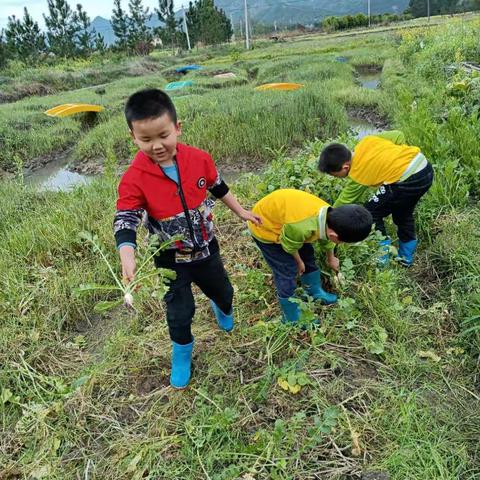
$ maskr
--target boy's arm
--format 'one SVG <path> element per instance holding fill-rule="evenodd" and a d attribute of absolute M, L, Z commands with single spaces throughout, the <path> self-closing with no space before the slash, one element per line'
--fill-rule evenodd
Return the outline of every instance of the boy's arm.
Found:
<path fill-rule="evenodd" d="M 256 225 L 260 225 L 262 222 L 260 217 L 252 212 L 243 208 L 233 194 L 229 191 L 227 194 L 220 198 L 221 201 L 240 218 L 243 220 L 252 222 Z"/>
<path fill-rule="evenodd" d="M 393 130 L 389 131 L 386 131 L 375 134 L 375 136 L 388 140 L 398 145 L 402 145 L 406 144 L 406 140 L 405 136 L 403 132 L 399 130 Z"/>
<path fill-rule="evenodd" d="M 205 158 L 206 163 L 205 166 L 206 172 L 207 188 L 213 196 L 220 200 L 241 219 L 246 221 L 250 221 L 256 225 L 261 225 L 261 218 L 250 211 L 243 208 L 235 197 L 230 191 L 228 185 L 223 180 L 219 174 L 212 158 L 208 154 Z"/>
<path fill-rule="evenodd" d="M 302 228 L 298 228 L 298 225 L 287 224 L 282 227 L 279 239 L 281 245 L 284 251 L 292 255 L 296 263 L 299 275 L 302 275 L 305 271 L 305 266 L 299 254 L 299 251 L 303 246 L 307 236 Z"/>
<path fill-rule="evenodd" d="M 135 259 L 136 237 L 136 231 L 142 220 L 144 211 L 144 201 L 142 192 L 134 185 L 130 184 L 122 179 L 119 186 L 119 197 L 117 201 L 117 210 L 114 219 L 113 225 L 117 248 L 119 251 L 122 267 L 122 274 L 124 281 L 128 283 L 134 279 L 136 266 Z"/>
<path fill-rule="evenodd" d="M 334 208 L 344 205 L 355 203 L 362 197 L 364 193 L 369 187 L 356 182 L 350 178 L 346 179 L 347 184 L 342 190 L 339 196 L 333 205 Z"/>
<path fill-rule="evenodd" d="M 305 265 L 303 261 L 300 256 L 299 252 L 297 251 L 292 254 L 297 265 L 297 268 L 299 275 L 303 275 L 305 272 Z"/>
<path fill-rule="evenodd" d="M 340 260 L 335 256 L 334 249 L 328 249 L 326 253 L 326 261 L 329 266 L 335 271 L 338 271 L 340 266 Z"/>

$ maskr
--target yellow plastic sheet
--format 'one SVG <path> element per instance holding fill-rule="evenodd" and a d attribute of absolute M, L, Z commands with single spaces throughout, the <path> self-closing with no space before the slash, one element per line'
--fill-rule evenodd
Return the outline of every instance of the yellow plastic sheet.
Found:
<path fill-rule="evenodd" d="M 295 83 L 269 83 L 256 87 L 255 89 L 256 91 L 277 90 L 297 90 L 304 86 L 303 84 Z"/>
<path fill-rule="evenodd" d="M 47 115 L 53 117 L 66 117 L 77 113 L 86 112 L 100 112 L 104 110 L 104 107 L 98 105 L 86 104 L 64 104 L 55 107 L 44 112 Z"/>

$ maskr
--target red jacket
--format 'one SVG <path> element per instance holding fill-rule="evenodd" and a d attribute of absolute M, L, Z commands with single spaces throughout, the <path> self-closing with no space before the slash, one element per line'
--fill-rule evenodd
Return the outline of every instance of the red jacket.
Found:
<path fill-rule="evenodd" d="M 166 176 L 160 166 L 154 163 L 147 155 L 140 151 L 128 169 L 124 174 L 119 185 L 119 197 L 117 203 L 117 210 L 130 210 L 145 209 L 148 215 L 158 220 L 166 219 L 184 211 L 177 186 L 174 182 Z M 208 153 L 196 148 L 178 143 L 176 160 L 179 177 L 188 209 L 198 208 L 207 196 L 207 189 L 214 187 L 218 179 L 218 174 L 212 158 Z"/>
<path fill-rule="evenodd" d="M 156 164 L 143 152 L 138 152 L 134 160 L 121 179 L 118 190 L 117 211 L 114 222 L 114 228 L 117 244 L 127 243 L 136 244 L 136 231 L 145 211 L 148 216 L 147 227 L 151 233 L 159 236 L 161 242 L 168 241 L 173 235 L 181 235 L 182 240 L 171 247 L 183 250 L 200 250 L 206 247 L 213 238 L 213 225 L 211 212 L 214 201 L 207 199 L 207 190 L 219 199 L 228 192 L 228 188 L 221 179 L 210 155 L 202 150 L 183 144 L 177 144 L 177 152 L 175 160 L 179 177 L 179 184 L 166 176 L 160 166 Z"/>

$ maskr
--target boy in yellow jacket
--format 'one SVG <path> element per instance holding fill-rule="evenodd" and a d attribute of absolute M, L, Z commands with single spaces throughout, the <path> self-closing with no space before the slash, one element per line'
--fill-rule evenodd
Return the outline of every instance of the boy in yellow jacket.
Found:
<path fill-rule="evenodd" d="M 318 241 L 325 252 L 328 265 L 337 271 L 339 267 L 339 260 L 335 256 L 333 250 L 336 244 L 343 242 L 357 242 L 365 239 L 370 233 L 373 221 L 371 215 L 364 207 L 356 205 L 348 205 L 334 209 L 325 201 L 307 192 L 291 189 L 279 189 L 262 198 L 253 208 L 252 212 L 262 218 L 262 224 L 256 225 L 248 221 L 248 226 L 254 240 L 272 271 L 283 316 L 284 322 L 296 323 L 300 318 L 300 311 L 297 303 L 290 300 L 294 295 L 296 287 L 296 278 L 298 273 L 306 292 L 315 299 L 331 305 L 337 301 L 336 295 L 328 293 L 322 288 L 320 272 L 316 264 L 312 243 Z"/>
<path fill-rule="evenodd" d="M 348 177 L 347 184 L 334 204 L 335 207 L 358 202 L 368 187 L 374 187 L 379 189 L 365 205 L 372 215 L 376 228 L 386 238 L 380 242 L 384 253 L 379 260 L 382 265 L 388 263 L 391 241 L 387 236 L 384 220 L 390 214 L 397 227 L 399 241 L 398 260 L 405 266 L 412 266 L 417 243 L 415 231 L 414 210 L 421 197 L 428 191 L 433 181 L 433 168 L 418 147 L 406 145 L 404 134 L 399 131 L 389 131 L 363 138 L 357 145 L 352 153 L 345 145 L 333 143 L 327 146 L 321 153 L 318 166 L 320 171 L 339 178 Z"/>

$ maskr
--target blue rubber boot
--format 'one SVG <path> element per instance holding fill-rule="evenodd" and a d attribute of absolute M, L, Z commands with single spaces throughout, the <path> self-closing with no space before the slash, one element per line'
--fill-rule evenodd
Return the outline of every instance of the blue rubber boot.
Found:
<path fill-rule="evenodd" d="M 337 295 L 329 293 L 324 290 L 321 285 L 321 276 L 319 270 L 316 270 L 307 274 L 303 274 L 301 277 L 301 282 L 308 295 L 314 298 L 314 300 L 321 300 L 324 305 L 330 305 L 336 303 L 338 298 Z"/>
<path fill-rule="evenodd" d="M 295 324 L 299 321 L 301 314 L 300 309 L 298 304 L 289 300 L 289 298 L 279 298 L 279 302 L 281 307 L 282 313 L 282 323 L 288 323 Z"/>
<path fill-rule="evenodd" d="M 211 305 L 218 323 L 219 328 L 225 331 L 225 332 L 229 332 L 233 330 L 234 326 L 233 307 L 228 315 L 222 312 L 220 308 L 211 300 L 210 301 Z"/>
<path fill-rule="evenodd" d="M 409 267 L 413 264 L 414 256 L 416 250 L 417 244 L 417 240 L 412 240 L 407 242 L 399 242 L 399 247 L 397 260 L 404 266 Z"/>
<path fill-rule="evenodd" d="M 182 345 L 172 341 L 172 361 L 170 381 L 171 386 L 176 389 L 182 389 L 188 386 L 191 375 L 191 361 L 194 342 L 193 339 L 190 344 Z"/>
<path fill-rule="evenodd" d="M 390 253 L 391 240 L 390 239 L 386 239 L 378 242 L 379 248 L 379 250 L 381 254 L 378 259 L 377 262 L 380 267 L 385 267 L 389 264 L 391 254 Z"/>

